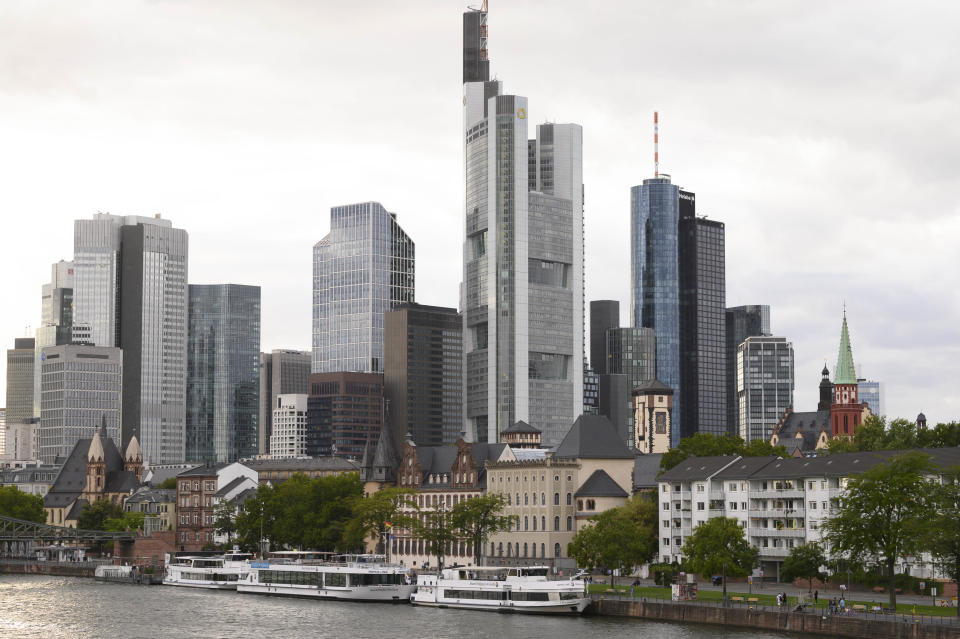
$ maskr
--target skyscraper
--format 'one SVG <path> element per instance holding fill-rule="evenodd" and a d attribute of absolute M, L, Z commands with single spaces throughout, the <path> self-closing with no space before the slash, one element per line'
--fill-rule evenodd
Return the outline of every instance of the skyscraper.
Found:
<path fill-rule="evenodd" d="M 619 327 L 619 300 L 592 300 L 590 304 L 590 366 L 599 375 L 607 373 L 607 330 Z"/>
<path fill-rule="evenodd" d="M 528 106 L 526 97 L 503 94 L 500 81 L 489 81 L 489 63 L 486 53 L 486 10 L 482 9 L 464 13 L 464 125 L 466 196 L 463 278 L 465 407 L 467 436 L 478 442 L 496 442 L 501 431 L 522 419 L 543 432 L 544 445 L 557 445 L 583 406 L 583 239 L 582 128 L 575 124 L 545 124 L 537 127 L 535 139 L 528 139 Z"/>
<path fill-rule="evenodd" d="M 14 338 L 14 349 L 7 349 L 6 408 L 6 424 L 29 422 L 33 417 L 34 372 L 35 360 L 35 338 Z"/>
<path fill-rule="evenodd" d="M 782 337 L 766 336 L 752 336 L 746 338 L 738 348 L 737 373 L 737 394 L 739 406 L 739 436 L 747 442 L 755 440 L 769 441 L 775 427 L 787 409 L 793 405 L 794 376 L 794 353 L 792 344 Z"/>
<path fill-rule="evenodd" d="M 279 395 L 294 394 L 308 395 L 311 360 L 311 353 L 306 351 L 278 349 L 268 353 L 260 353 L 259 409 L 260 413 L 259 422 L 258 453 L 267 455 L 270 451 L 270 438 L 272 433 L 273 413 Z"/>
<path fill-rule="evenodd" d="M 406 304 L 385 313 L 385 354 L 384 391 L 389 403 L 389 422 L 396 449 L 400 448 L 408 432 L 419 446 L 436 446 L 455 443 L 463 429 L 462 372 L 462 320 L 456 309 L 415 304 Z"/>
<path fill-rule="evenodd" d="M 104 425 L 112 441 L 120 441 L 122 421 L 122 380 L 123 354 L 120 348 L 68 344 L 48 346 L 41 351 L 39 366 L 41 370 L 41 409 L 37 439 L 39 444 L 37 455 L 44 463 L 53 464 L 58 457 L 66 458 L 79 440 L 92 438 Z"/>
<path fill-rule="evenodd" d="M 698 432 L 720 435 L 727 432 L 725 309 L 725 229 L 723 223 L 696 216 L 694 194 L 680 189 L 678 233 L 680 349 L 680 385 L 683 391 L 680 419 L 680 437 L 688 437 Z"/>
<path fill-rule="evenodd" d="M 146 463 L 181 463 L 184 457 L 187 321 L 188 234 L 185 230 L 174 228 L 171 221 L 159 218 L 97 214 L 90 220 L 76 220 L 74 237 L 74 311 L 73 342 L 123 349 L 123 385 L 122 448 L 136 435 Z"/>
<path fill-rule="evenodd" d="M 259 447 L 259 371 L 261 303 L 260 287 L 231 284 L 189 286 L 186 451 L 186 461 L 218 463 L 231 462 L 257 454 Z"/>
<path fill-rule="evenodd" d="M 367 445 L 373 446 L 379 439 L 384 423 L 386 408 L 384 393 L 384 375 L 376 373 L 333 372 L 310 374 L 310 393 L 307 404 L 305 453 L 310 456 L 333 455 L 360 460 Z"/>
<path fill-rule="evenodd" d="M 313 331 L 312 372 L 383 372 L 383 331 L 384 313 L 401 304 L 414 301 L 414 244 L 397 222 L 395 215 L 375 201 L 352 205 L 333 207 L 331 211 L 331 231 L 313 248 Z"/>
<path fill-rule="evenodd" d="M 737 391 L 737 354 L 739 345 L 748 337 L 755 336 L 771 336 L 770 319 L 770 305 L 744 305 L 726 309 L 726 375 L 727 389 L 726 393 L 727 409 L 727 432 L 733 434 L 739 433 L 739 405 Z"/>
<path fill-rule="evenodd" d="M 601 414 L 606 415 L 622 435 L 625 444 L 632 447 L 635 441 L 634 432 L 633 390 L 656 378 L 656 342 L 653 328 L 613 328 L 606 331 L 606 374 L 600 376 Z"/>
<path fill-rule="evenodd" d="M 883 383 L 878 381 L 859 378 L 857 379 L 858 393 L 859 401 L 867 403 L 872 413 L 881 416 L 886 415 L 884 400 Z"/>
<path fill-rule="evenodd" d="M 61 261 L 51 266 L 51 282 L 42 286 L 41 312 L 41 322 L 35 333 L 35 361 L 39 362 L 41 352 L 44 347 L 72 343 L 74 262 Z M 40 366 L 34 366 L 34 395 L 33 418 L 40 418 Z"/>

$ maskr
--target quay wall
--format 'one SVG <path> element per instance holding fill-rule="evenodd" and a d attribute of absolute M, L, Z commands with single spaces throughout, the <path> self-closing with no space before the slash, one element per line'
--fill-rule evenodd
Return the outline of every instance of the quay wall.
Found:
<path fill-rule="evenodd" d="M 58 576 L 83 577 L 93 578 L 97 563 L 89 562 L 63 563 L 49 562 L 2 560 L 0 564 L 0 574 L 34 574 Z"/>
<path fill-rule="evenodd" d="M 727 607 L 659 601 L 628 600 L 596 598 L 589 610 L 591 614 L 640 618 L 652 620 L 715 625 L 761 630 L 808 634 L 855 639 L 957 639 L 960 635 L 960 627 L 955 626 L 915 623 L 911 624 L 893 621 L 864 619 L 836 615 L 830 616 L 783 611 L 761 610 L 742 607 Z"/>

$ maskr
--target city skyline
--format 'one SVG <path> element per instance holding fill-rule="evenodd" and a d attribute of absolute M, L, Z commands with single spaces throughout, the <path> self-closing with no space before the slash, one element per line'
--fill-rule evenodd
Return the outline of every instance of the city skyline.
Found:
<path fill-rule="evenodd" d="M 819 369 L 837 355 L 836 326 L 846 301 L 859 376 L 884 381 L 889 416 L 912 418 L 922 409 L 932 423 L 955 419 L 960 407 L 949 383 L 957 378 L 959 288 L 952 258 L 960 225 L 950 187 L 958 162 L 946 152 L 959 133 L 949 114 L 951 86 L 936 76 L 958 52 L 945 30 L 939 47 L 913 47 L 892 26 L 920 19 L 930 42 L 951 22 L 949 7 L 907 14 L 873 8 L 743 7 L 721 14 L 687 8 L 622 6 L 639 19 L 683 26 L 683 39 L 670 27 L 634 43 L 629 23 L 619 23 L 614 5 L 600 12 L 561 2 L 543 15 L 531 5 L 494 5 L 489 20 L 492 75 L 531 100 L 530 127 L 556 117 L 584 126 L 586 300 L 620 300 L 622 326 L 629 326 L 629 188 L 653 176 L 651 112 L 661 111 L 661 170 L 698 194 L 700 212 L 726 224 L 727 306 L 770 304 L 777 332 L 793 341 L 796 353 L 796 410 L 813 409 Z M 462 5 L 409 4 L 402 30 L 386 4 L 351 9 L 302 7 L 281 3 L 262 15 L 252 6 L 224 9 L 148 4 L 115 14 L 64 7 L 55 20 L 40 9 L 0 8 L 2 20 L 14 26 L 0 48 L 17 66 L 0 66 L 0 96 L 10 108 L 0 131 L 10 142 L 0 153 L 9 186 L 0 197 L 4 218 L 3 261 L 7 310 L 0 325 L 8 349 L 26 326 L 40 327 L 38 298 L 54 261 L 72 258 L 72 222 L 99 211 L 148 217 L 158 212 L 191 235 L 190 283 L 239 281 L 263 287 L 263 351 L 310 345 L 310 246 L 327 232 L 326 211 L 342 202 L 387 201 L 418 247 L 419 303 L 456 307 L 461 264 L 462 150 L 458 142 Z M 213 51 L 203 41 L 203 26 L 225 19 L 231 35 Z M 405 51 L 405 76 L 380 64 L 390 50 Z M 40 52 L 24 45 L 39 36 L 61 38 L 62 45 Z M 182 50 L 163 31 L 189 23 Z M 554 50 L 558 62 L 544 70 L 534 56 L 544 49 Z M 381 35 L 375 48 L 357 45 L 365 28 Z M 244 51 L 251 40 L 265 48 L 263 57 Z M 303 85 L 338 86 L 335 99 L 325 100 L 328 91 Z M 736 28 L 742 48 L 724 44 Z M 576 39 L 572 26 L 600 36 Z M 430 198 L 417 185 L 429 174 Z"/>

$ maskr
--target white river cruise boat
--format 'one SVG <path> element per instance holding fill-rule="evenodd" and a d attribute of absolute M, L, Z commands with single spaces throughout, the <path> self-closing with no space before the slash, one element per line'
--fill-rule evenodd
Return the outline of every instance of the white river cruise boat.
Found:
<path fill-rule="evenodd" d="M 385 563 L 383 555 L 341 555 L 332 557 L 325 553 L 291 551 L 273 553 L 267 561 L 252 562 L 249 573 L 237 585 L 237 592 L 374 602 L 407 602 L 415 588 L 407 568 L 400 565 Z"/>
<path fill-rule="evenodd" d="M 411 598 L 412 604 L 448 608 L 458 608 L 504 612 L 552 614 L 581 614 L 591 602 L 585 591 L 585 584 L 581 579 L 548 580 L 549 568 L 545 566 L 508 568 L 502 567 L 469 568 L 457 567 L 443 570 L 440 575 L 422 574 L 418 576 L 417 591 Z"/>
<path fill-rule="evenodd" d="M 239 581 L 247 576 L 250 566 L 251 554 L 233 552 L 220 556 L 183 556 L 175 558 L 173 563 L 167 564 L 163 585 L 169 585 L 211 589 L 235 590 Z"/>

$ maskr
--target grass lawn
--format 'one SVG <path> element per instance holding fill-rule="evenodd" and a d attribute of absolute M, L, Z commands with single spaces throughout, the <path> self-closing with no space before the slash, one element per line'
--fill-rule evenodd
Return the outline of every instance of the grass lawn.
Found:
<path fill-rule="evenodd" d="M 946 608 L 929 605 L 916 605 L 909 603 L 898 603 L 897 612 L 901 614 L 913 614 L 935 616 L 957 616 L 956 608 Z M 671 599 L 671 589 L 666 587 L 638 586 L 633 588 L 634 598 Z M 758 604 L 768 606 L 776 606 L 776 594 L 768 594 L 741 592 L 729 590 L 728 597 L 740 596 L 745 600 L 754 597 L 758 599 Z M 869 610 L 873 605 L 887 606 L 888 598 L 882 596 L 869 601 L 851 599 L 846 602 L 848 606 L 863 605 Z M 700 590 L 697 598 L 702 601 L 715 601 L 719 602 L 722 598 L 722 591 Z M 589 584 L 588 589 L 591 594 L 601 594 L 614 591 L 611 587 L 605 584 Z M 618 585 L 615 590 L 619 595 L 629 595 L 630 586 Z M 827 610 L 827 601 L 820 599 L 817 609 Z M 788 606 L 796 604 L 798 598 L 794 596 L 788 596 Z"/>

